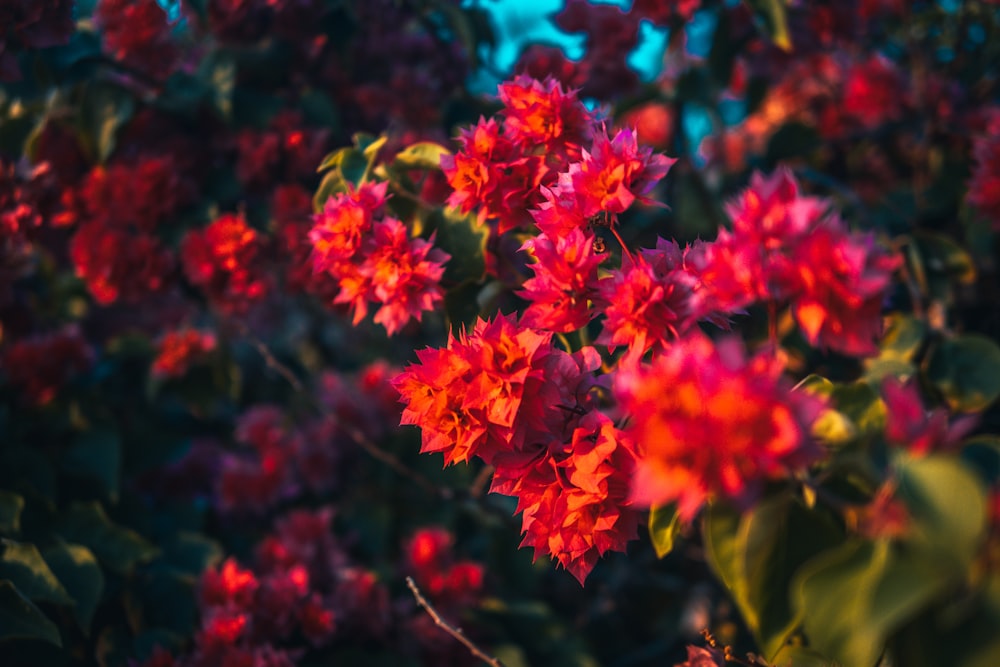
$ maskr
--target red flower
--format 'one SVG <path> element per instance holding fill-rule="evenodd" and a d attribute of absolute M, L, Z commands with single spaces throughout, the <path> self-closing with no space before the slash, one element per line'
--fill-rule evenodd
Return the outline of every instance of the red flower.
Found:
<path fill-rule="evenodd" d="M 159 79 L 164 79 L 172 72 L 177 56 L 177 50 L 170 36 L 171 26 L 166 12 L 156 0 L 99 0 L 94 11 L 94 20 L 101 32 L 103 49 L 117 59 L 126 63 L 147 75 Z"/>
<path fill-rule="evenodd" d="M 975 163 L 972 170 L 972 176 L 969 184 L 967 198 L 968 202 L 993 223 L 994 229 L 1000 229 L 1000 111 L 994 110 L 987 124 L 986 132 L 974 139 L 972 151 Z"/>
<path fill-rule="evenodd" d="M 559 82 L 550 78 L 540 81 L 527 76 L 519 76 L 499 86 L 498 95 L 504 106 L 504 132 L 516 142 L 526 146 L 543 146 L 549 150 L 565 151 L 570 155 L 578 156 L 582 145 L 589 140 L 593 121 L 592 115 L 577 97 L 575 91 L 565 92 Z"/>
<path fill-rule="evenodd" d="M 152 372 L 155 377 L 176 377 L 184 375 L 192 366 L 201 362 L 216 349 L 216 339 L 214 334 L 210 332 L 201 332 L 189 329 L 167 332 L 159 341 L 157 355 L 152 364 Z"/>
<path fill-rule="evenodd" d="M 745 504 L 756 498 L 765 479 L 781 478 L 817 459 L 821 452 L 809 437 L 810 427 L 822 406 L 817 398 L 791 390 L 781 377 L 782 367 L 772 358 L 762 355 L 747 360 L 738 339 L 725 340 L 717 346 L 700 334 L 676 342 L 648 366 L 625 368 L 616 375 L 615 392 L 623 411 L 631 415 L 626 432 L 635 441 L 639 457 L 630 496 L 642 506 L 655 506 L 677 501 L 680 517 L 689 522 L 707 500 L 716 496 Z"/>
<path fill-rule="evenodd" d="M 136 233 L 109 228 L 98 222 L 90 222 L 81 226 L 74 235 L 70 244 L 70 257 L 75 267 L 77 275 L 84 281 L 95 300 L 100 304 L 107 305 L 119 300 L 134 303 L 165 288 L 174 263 L 173 255 L 154 237 L 148 234 Z"/>
<path fill-rule="evenodd" d="M 855 356 L 871 355 L 877 352 L 876 340 L 882 332 L 881 310 L 893 273 L 900 264 L 900 258 L 877 247 L 872 237 L 848 233 L 840 227 L 839 221 L 832 220 L 827 224 L 819 226 L 797 246 L 794 264 L 797 293 L 792 302 L 794 315 L 810 344 L 824 347 Z"/>
<path fill-rule="evenodd" d="M 947 410 L 940 408 L 928 411 L 924 405 L 914 381 L 904 384 L 891 377 L 886 377 L 881 384 L 881 394 L 886 406 L 886 419 L 885 434 L 887 439 L 891 444 L 903 447 L 918 456 L 941 450 L 952 449 L 974 428 L 978 421 L 977 416 L 967 416 L 959 419 L 949 425 Z"/>
<path fill-rule="evenodd" d="M 20 392 L 20 397 L 26 404 L 39 406 L 50 403 L 66 383 L 75 375 L 87 370 L 94 361 L 94 354 L 75 327 L 60 332 L 28 338 L 15 342 L 6 349 L 2 358 L 2 369 L 9 383 Z"/>
<path fill-rule="evenodd" d="M 218 570 L 208 569 L 202 574 L 200 593 L 200 598 L 202 606 L 225 606 L 231 603 L 244 610 L 251 610 L 259 582 L 252 571 L 241 568 L 235 559 L 229 557 Z"/>
<path fill-rule="evenodd" d="M 313 226 L 309 236 L 314 252 L 314 269 L 317 273 L 326 272 L 336 273 L 340 264 L 352 260 L 356 253 L 360 251 L 362 243 L 371 229 L 373 222 L 385 203 L 388 182 L 377 184 L 367 183 L 355 188 L 349 185 L 348 192 L 331 197 L 326 201 L 321 212 L 313 216 Z"/>
<path fill-rule="evenodd" d="M 420 364 L 412 364 L 392 381 L 406 406 L 400 423 L 420 425 L 422 432 L 422 452 L 443 451 L 446 465 L 467 460 L 476 454 L 489 464 L 498 453 L 519 449 L 524 434 L 518 431 L 516 421 L 526 386 L 530 379 L 543 377 L 542 361 L 551 350 L 550 335 L 518 325 L 513 317 L 502 315 L 491 321 L 478 321 L 470 335 L 463 334 L 457 339 L 450 336 L 447 349 L 417 351 Z"/>
<path fill-rule="evenodd" d="M 628 209 L 636 199 L 651 203 L 646 197 L 659 180 L 665 176 L 676 159 L 653 153 L 651 148 L 639 148 L 634 130 L 622 129 L 611 140 L 604 131 L 595 134 L 592 149 L 583 151 L 581 162 L 570 165 L 569 174 L 575 196 L 581 201 L 581 207 L 585 216 L 589 217 L 602 213 L 616 215 Z"/>
<path fill-rule="evenodd" d="M 557 332 L 570 332 L 585 326 L 594 316 L 589 301 L 594 296 L 598 282 L 597 270 L 604 257 L 594 251 L 594 236 L 577 228 L 554 239 L 544 233 L 525 242 L 521 249 L 531 253 L 536 261 L 530 267 L 536 275 L 524 283 L 518 295 L 531 302 L 523 314 L 522 325 Z"/>
<path fill-rule="evenodd" d="M 632 261 L 625 260 L 622 270 L 613 272 L 599 283 L 600 298 L 605 316 L 602 332 L 596 341 L 612 348 L 626 344 L 629 349 L 628 358 L 636 360 L 649 349 L 661 350 L 681 335 L 694 323 L 696 312 L 694 292 L 695 279 L 681 269 L 658 272 L 641 254 Z"/>
<path fill-rule="evenodd" d="M 444 264 L 451 258 L 448 254 L 433 245 L 433 233 L 430 241 L 409 237 L 408 229 L 397 219 L 387 218 L 374 226 L 371 245 L 358 269 L 360 276 L 370 288 L 368 298 L 382 304 L 374 318 L 375 322 L 383 325 L 390 336 L 398 332 L 412 319 L 420 320 L 424 311 L 432 311 L 443 302 L 444 293 L 439 283 L 444 271 Z M 355 324 L 363 315 L 363 309 L 357 308 L 355 315 Z"/>
<path fill-rule="evenodd" d="M 265 295 L 267 284 L 257 265 L 262 243 L 258 233 L 248 225 L 241 215 L 228 213 L 222 215 L 202 230 L 188 231 L 181 244 L 182 260 L 185 272 L 190 282 L 204 291 L 210 300 L 223 310 L 237 312 L 244 310 L 252 303 L 261 299 Z"/>

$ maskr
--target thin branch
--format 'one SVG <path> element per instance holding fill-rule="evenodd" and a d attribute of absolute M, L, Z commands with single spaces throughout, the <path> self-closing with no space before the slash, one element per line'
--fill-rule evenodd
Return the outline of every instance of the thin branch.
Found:
<path fill-rule="evenodd" d="M 445 500 L 451 500 L 454 496 L 454 490 L 434 484 L 431 480 L 405 464 L 395 455 L 381 448 L 365 436 L 358 428 L 345 424 L 341 425 L 353 442 L 374 458 L 386 464 L 402 476 L 412 480 L 424 490 Z M 295 392 L 308 398 L 313 408 L 322 413 L 322 407 L 318 405 L 303 383 L 289 367 L 278 360 L 265 343 L 253 334 L 244 324 L 240 323 L 239 328 L 241 333 L 263 358 L 267 367 L 273 370 L 286 380 Z"/>
<path fill-rule="evenodd" d="M 379 447 L 365 436 L 358 428 L 344 424 L 344 429 L 353 441 L 366 452 L 374 458 L 386 464 L 401 475 L 413 481 L 425 491 L 438 496 L 445 500 L 451 500 L 454 496 L 454 491 L 450 488 L 434 484 L 430 479 L 408 466 L 395 455 Z"/>
<path fill-rule="evenodd" d="M 424 597 L 411 577 L 407 577 L 406 582 L 419 606 L 423 607 L 435 624 L 461 643 L 476 657 L 492 667 L 503 667 L 503 663 L 497 658 L 490 656 L 481 649 L 464 634 L 461 629 L 453 626 L 444 621 L 438 612 Z"/>

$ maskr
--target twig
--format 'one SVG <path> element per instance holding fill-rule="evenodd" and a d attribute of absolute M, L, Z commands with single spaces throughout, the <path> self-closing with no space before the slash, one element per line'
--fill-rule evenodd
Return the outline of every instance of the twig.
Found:
<path fill-rule="evenodd" d="M 497 658 L 490 656 L 481 649 L 464 634 L 461 629 L 448 624 L 422 594 L 412 578 L 408 576 L 406 582 L 419 606 L 423 607 L 435 624 L 468 648 L 473 655 L 491 667 L 503 667 L 503 663 Z"/>
<path fill-rule="evenodd" d="M 406 465 L 395 455 L 379 447 L 365 436 L 358 428 L 344 424 L 344 429 L 353 441 L 366 452 L 374 458 L 386 464 L 401 475 L 412 480 L 424 490 L 445 500 L 451 500 L 454 496 L 453 489 L 435 484 L 422 474 Z"/>
<path fill-rule="evenodd" d="M 341 424 L 352 441 L 374 458 L 386 464 L 401 475 L 412 480 L 424 490 L 445 500 L 451 500 L 454 496 L 454 490 L 433 483 L 426 477 L 408 466 L 393 454 L 381 448 L 370 440 L 358 428 L 345 424 Z M 319 412 L 324 411 L 302 382 L 290 368 L 278 360 L 263 341 L 256 337 L 242 322 L 239 327 L 241 333 L 263 358 L 267 367 L 275 371 L 289 383 L 295 392 L 309 399 L 310 405 Z"/>

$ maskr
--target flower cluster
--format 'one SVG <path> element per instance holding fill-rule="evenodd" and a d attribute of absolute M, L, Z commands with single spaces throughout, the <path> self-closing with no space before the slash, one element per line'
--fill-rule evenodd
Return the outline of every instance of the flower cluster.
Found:
<path fill-rule="evenodd" d="M 94 10 L 94 22 L 101 32 L 102 46 L 109 55 L 149 77 L 166 78 L 170 73 L 178 56 L 178 50 L 171 37 L 171 27 L 166 10 L 155 0 L 99 0 Z"/>
<path fill-rule="evenodd" d="M 428 240 L 410 237 L 408 228 L 398 219 L 381 214 L 386 198 L 387 183 L 374 184 L 368 183 L 346 193 L 331 197 L 316 216 L 309 237 L 313 247 L 313 269 L 316 274 L 329 275 L 339 284 L 339 291 L 333 303 L 350 305 L 355 325 L 367 315 L 369 302 L 381 304 L 373 319 L 384 326 L 389 335 L 397 333 L 412 319 L 420 320 L 424 311 L 433 310 L 443 302 L 443 291 L 439 284 L 449 255 L 433 245 L 433 236 Z"/>
<path fill-rule="evenodd" d="M 614 390 L 623 411 L 633 416 L 625 432 L 641 445 L 641 454 L 632 483 L 632 499 L 642 506 L 659 506 L 676 501 L 680 518 L 688 522 L 708 499 L 723 498 L 748 506 L 759 494 L 767 479 L 783 478 L 819 459 L 821 452 L 812 441 L 809 430 L 823 404 L 808 394 L 792 391 L 782 378 L 783 365 L 770 354 L 760 354 L 748 359 L 737 338 L 716 343 L 698 334 L 678 342 L 647 366 L 625 369 L 616 375 Z"/>
<path fill-rule="evenodd" d="M 973 144 L 973 155 L 975 163 L 972 173 L 967 196 L 968 202 L 974 207 L 996 228 L 1000 228 L 1000 138 L 1000 111 L 994 111 L 989 114 L 984 131 L 975 138 Z"/>
<path fill-rule="evenodd" d="M 811 345 L 853 355 L 867 355 L 876 352 L 875 341 L 881 332 L 881 309 L 895 269 L 899 266 L 900 258 L 881 249 L 870 235 L 851 232 L 823 199 L 800 195 L 794 177 L 786 170 L 778 170 L 769 179 L 758 173 L 751 178 L 750 187 L 726 207 L 733 224 L 732 232 L 721 229 L 715 243 L 697 245 L 685 258 L 700 281 L 699 289 L 707 308 L 729 313 L 755 302 L 790 303 L 797 322 Z"/>
<path fill-rule="evenodd" d="M 633 511 L 623 506 L 635 454 L 608 417 L 597 411 L 595 371 L 600 365 L 600 356 L 590 347 L 571 355 L 551 345 L 551 334 L 528 328 L 511 316 L 499 316 L 489 321 L 480 320 L 471 332 L 450 338 L 446 348 L 418 351 L 419 362 L 392 380 L 406 404 L 401 423 L 421 425 L 424 452 L 443 452 L 446 464 L 467 461 L 475 455 L 495 468 L 492 491 L 518 496 L 518 511 L 523 513 L 524 544 L 533 547 L 537 555 L 550 555 L 582 581 L 606 550 L 623 550 L 625 543 L 636 536 L 637 521 Z"/>
<path fill-rule="evenodd" d="M 648 195 L 674 162 L 639 145 L 634 130 L 609 133 L 554 81 L 537 82 L 523 75 L 500 87 L 501 113 L 461 133 L 459 152 L 441 163 L 454 192 L 447 203 L 497 222 L 497 232 L 524 227 L 524 206 L 538 231 L 520 247 L 533 260 L 526 268 L 533 273 L 515 292 L 527 302 L 520 319 L 513 315 L 478 321 L 471 331 L 450 336 L 445 348 L 417 351 L 418 361 L 393 381 L 406 405 L 401 422 L 421 427 L 423 452 L 442 452 L 447 465 L 477 457 L 495 468 L 492 491 L 517 496 L 525 544 L 555 559 L 582 581 L 606 551 L 621 550 L 637 529 L 634 508 L 677 503 L 681 518 L 688 521 L 713 497 L 749 506 L 768 480 L 788 477 L 822 458 L 809 432 L 821 408 L 820 400 L 792 390 L 783 377 L 782 355 L 775 349 L 749 358 L 734 338 L 715 344 L 696 327 L 703 320 L 728 329 L 731 318 L 758 302 L 789 308 L 810 344 L 857 356 L 873 353 L 881 327 L 881 308 L 899 259 L 878 247 L 870 236 L 851 232 L 823 198 L 803 195 L 789 170 L 753 175 L 749 186 L 726 206 L 733 228 L 721 230 L 716 240 L 685 247 L 667 239 L 635 253 L 623 246 L 620 268 L 602 267 L 608 258 L 593 228 L 606 225 L 617 238 L 618 217 L 636 202 L 653 203 Z M 585 341 L 593 322 L 601 327 L 595 342 L 607 349 L 607 358 L 586 345 L 573 355 L 553 345 L 554 337 L 577 333 Z M 349 231 L 340 231 L 326 246 L 356 243 Z M 519 169 L 528 169 L 533 176 L 513 178 Z"/>
<path fill-rule="evenodd" d="M 242 215 L 229 213 L 220 216 L 202 230 L 190 230 L 182 241 L 181 252 L 184 271 L 189 281 L 203 291 L 214 305 L 224 312 L 241 312 L 266 295 L 268 288 L 268 281 L 260 266 L 263 239 L 255 229 L 249 226 Z"/>
<path fill-rule="evenodd" d="M 94 360 L 94 353 L 76 328 L 69 328 L 63 331 L 21 339 L 4 350 L 1 369 L 11 385 L 17 389 L 23 402 L 29 405 L 40 406 L 50 403 L 62 388 L 76 375 L 90 368 Z"/>
<path fill-rule="evenodd" d="M 182 376 L 192 367 L 204 362 L 216 348 L 217 343 L 215 333 L 208 331 L 199 331 L 192 329 L 182 329 L 168 332 L 162 336 L 157 346 L 157 353 L 151 368 L 153 376 L 159 378 L 177 377 Z"/>
<path fill-rule="evenodd" d="M 453 156 L 445 156 L 440 164 L 454 191 L 447 202 L 465 212 L 476 209 L 483 220 L 497 220 L 499 233 L 534 223 L 549 234 L 587 225 L 591 217 L 602 215 L 613 218 L 628 208 L 637 199 L 647 201 L 645 196 L 666 173 L 673 161 L 638 146 L 634 131 L 621 130 L 612 139 L 572 91 L 566 93 L 559 82 L 551 78 L 541 82 L 522 75 L 499 87 L 499 97 L 504 106 L 500 121 L 481 119 L 477 125 L 459 134 L 460 150 Z"/>

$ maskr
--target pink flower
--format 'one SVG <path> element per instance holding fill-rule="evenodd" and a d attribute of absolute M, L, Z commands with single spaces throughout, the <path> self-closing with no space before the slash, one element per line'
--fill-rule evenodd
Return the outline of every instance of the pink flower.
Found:
<path fill-rule="evenodd" d="M 544 233 L 525 242 L 522 248 L 533 255 L 535 263 L 530 266 L 535 275 L 524 283 L 518 295 L 531 302 L 523 314 L 522 325 L 557 332 L 570 332 L 585 326 L 594 316 L 589 301 L 595 295 L 598 282 L 597 270 L 604 257 L 594 251 L 594 235 L 574 228 L 568 233 L 554 239 Z"/>
<path fill-rule="evenodd" d="M 783 478 L 818 459 L 821 453 L 810 437 L 810 427 L 823 405 L 817 398 L 793 390 L 782 377 L 782 367 L 775 358 L 761 355 L 747 359 L 739 339 L 728 338 L 717 345 L 698 333 L 676 342 L 650 364 L 624 368 L 616 376 L 614 391 L 624 413 L 630 414 L 626 433 L 635 443 L 639 457 L 631 484 L 631 499 L 642 506 L 657 506 L 676 501 L 681 518 L 689 522 L 708 499 L 722 498 L 746 505 L 758 496 L 766 480 Z"/>

